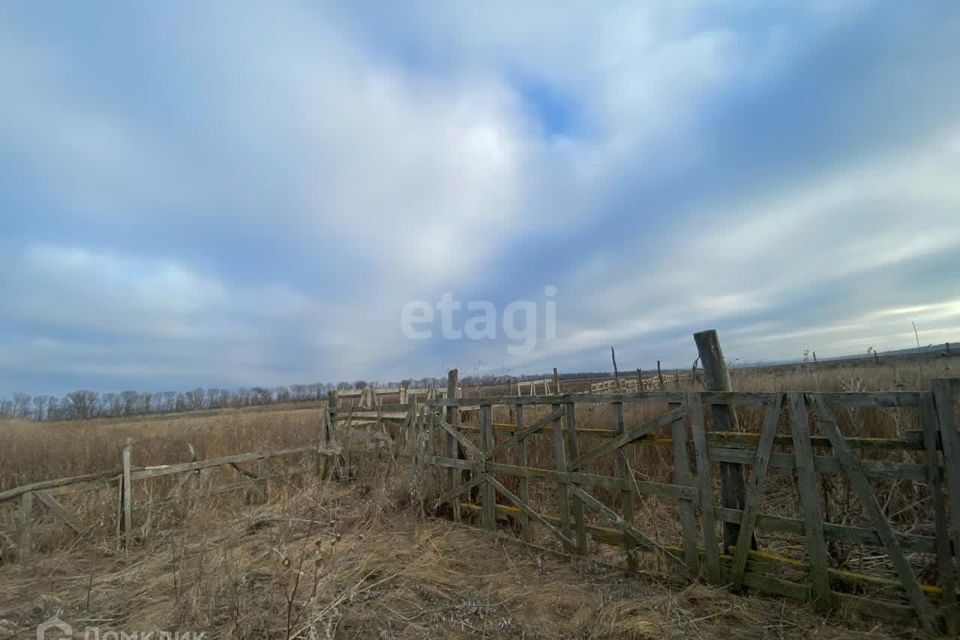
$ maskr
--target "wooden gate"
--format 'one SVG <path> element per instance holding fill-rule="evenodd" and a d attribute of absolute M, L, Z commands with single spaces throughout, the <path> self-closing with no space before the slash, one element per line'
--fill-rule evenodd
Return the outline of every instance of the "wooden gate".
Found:
<path fill-rule="evenodd" d="M 623 549 L 628 566 L 637 566 L 638 554 L 651 553 L 671 568 L 736 590 L 748 589 L 809 601 L 824 609 L 854 610 L 884 619 L 918 621 L 927 631 L 958 631 L 956 549 L 960 549 L 960 460 L 953 402 L 957 381 L 940 380 L 931 392 L 850 393 L 760 393 L 698 392 L 522 396 L 428 401 L 423 415 L 420 463 L 435 473 L 432 506 L 456 519 L 474 518 L 485 527 L 514 526 L 525 540 L 534 541 L 534 531 L 573 555 L 587 555 L 611 544 Z M 673 540 L 660 540 L 637 514 L 637 502 L 653 497 L 673 503 L 677 517 Z M 843 433 L 884 416 L 905 427 L 894 437 L 851 437 Z M 757 426 L 748 432 L 711 431 L 717 411 L 735 411 Z M 714 498 L 731 468 L 747 478 L 741 504 Z M 663 452 L 665 460 L 644 465 L 636 450 L 653 448 Z M 478 407 L 476 421 L 460 425 L 459 412 L 444 409 Z M 534 481 L 553 488 L 533 492 Z M 592 424 L 580 427 L 584 413 Z"/>

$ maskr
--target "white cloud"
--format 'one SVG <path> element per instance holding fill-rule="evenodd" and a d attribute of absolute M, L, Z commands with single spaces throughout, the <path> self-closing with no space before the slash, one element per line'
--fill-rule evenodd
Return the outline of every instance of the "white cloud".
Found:
<path fill-rule="evenodd" d="M 533 363 L 603 348 L 613 344 L 639 344 L 652 335 L 693 326 L 703 328 L 732 319 L 747 320 L 761 312 L 784 318 L 772 326 L 758 326 L 756 333 L 736 338 L 734 344 L 752 349 L 750 358 L 799 354 L 801 348 L 815 342 L 822 353 L 841 354 L 843 348 L 866 346 L 897 348 L 911 320 L 924 327 L 927 343 L 956 339 L 957 303 L 932 302 L 903 306 L 919 294 L 889 284 L 866 300 L 850 297 L 844 309 L 825 309 L 812 326 L 792 306 L 836 284 L 857 293 L 863 283 L 882 286 L 904 266 L 919 265 L 947 251 L 960 251 L 960 184 L 953 178 L 960 173 L 955 130 L 950 129 L 921 144 L 826 176 L 818 181 L 792 185 L 781 192 L 757 196 L 756 201 L 730 209 L 718 205 L 680 218 L 685 222 L 667 233 L 681 234 L 683 241 L 653 255 L 643 270 L 620 269 L 618 257 L 601 254 L 560 285 L 561 340 L 527 359 Z M 643 256 L 651 251 L 646 237 L 625 253 Z M 936 294 L 949 297 L 960 294 L 955 284 L 946 283 Z M 893 308 L 865 311 L 863 305 L 886 304 L 900 302 Z"/>

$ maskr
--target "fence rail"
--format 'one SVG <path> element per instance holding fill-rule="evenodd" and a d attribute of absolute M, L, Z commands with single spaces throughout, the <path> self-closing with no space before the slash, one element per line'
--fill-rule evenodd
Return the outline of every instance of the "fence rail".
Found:
<path fill-rule="evenodd" d="M 362 461 L 384 457 L 407 461 L 423 479 L 425 502 L 429 511 L 460 521 L 474 521 L 487 528 L 509 527 L 527 542 L 551 541 L 567 553 L 587 556 L 601 545 L 619 548 L 628 566 L 635 568 L 645 554 L 681 573 L 717 584 L 811 602 L 824 609 L 856 610 L 868 616 L 919 624 L 929 632 L 960 632 L 957 592 L 960 543 L 960 452 L 955 405 L 960 380 L 936 380 L 931 391 L 860 393 L 668 391 L 458 398 L 453 375 L 449 393 L 421 402 L 411 393 L 407 403 L 366 409 L 328 404 L 321 408 L 314 445 L 153 467 L 133 467 L 132 445 L 127 443 L 120 468 L 95 474 L 44 481 L 0 492 L 0 502 L 20 499 L 18 547 L 21 558 L 30 556 L 31 517 L 38 505 L 72 531 L 80 533 L 79 519 L 57 500 L 57 492 L 82 483 L 105 483 L 119 490 L 118 526 L 127 545 L 136 522 L 136 484 L 153 478 L 182 476 L 220 467 L 234 469 L 241 478 L 215 490 L 260 489 L 265 483 L 264 460 L 305 454 L 315 461 L 319 478 L 347 480 L 361 472 Z M 856 423 L 862 411 L 893 412 L 918 428 L 901 430 L 897 437 L 846 437 L 843 425 Z M 917 498 L 922 518 L 907 527 L 889 507 L 890 490 L 907 485 Z M 675 525 L 666 533 L 637 514 L 646 499 L 672 504 Z M 718 411 L 753 412 L 760 426 L 758 432 L 718 431 Z M 743 503 L 735 509 L 722 499 L 727 479 L 722 464 L 738 470 L 745 477 Z M 845 566 L 832 551 L 836 544 L 869 548 L 872 566 Z M 631 464 L 640 449 L 658 452 L 668 478 Z M 852 507 L 839 522 L 829 508 L 828 489 L 838 490 L 842 482 Z M 771 504 L 770 491 L 787 487 L 796 497 L 791 505 Z M 587 416 L 608 426 L 581 426 Z M 254 471 L 239 466 L 254 462 Z"/>

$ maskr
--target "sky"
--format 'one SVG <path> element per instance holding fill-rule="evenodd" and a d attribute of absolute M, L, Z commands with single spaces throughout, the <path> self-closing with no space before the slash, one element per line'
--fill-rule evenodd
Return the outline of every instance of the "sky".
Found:
<path fill-rule="evenodd" d="M 918 2 L 695 0 L 652 2 L 431 2 L 165 1 L 54 3 L 6 0 L 0 11 L 0 393 L 185 389 L 438 376 L 457 366 L 463 375 L 608 370 L 611 345 L 622 369 L 691 365 L 697 354 L 691 333 L 715 327 L 728 357 L 743 362 L 797 358 L 808 348 L 822 357 L 911 346 L 917 337 L 923 345 L 960 340 L 960 5 L 952 0 Z M 429 338 L 410 338 L 401 317 L 413 300 L 433 308 L 445 295 L 465 305 L 444 323 L 435 312 Z M 497 315 L 476 338 L 444 338 L 488 308 Z M 536 315 L 535 346 L 518 350 L 517 324 Z"/>

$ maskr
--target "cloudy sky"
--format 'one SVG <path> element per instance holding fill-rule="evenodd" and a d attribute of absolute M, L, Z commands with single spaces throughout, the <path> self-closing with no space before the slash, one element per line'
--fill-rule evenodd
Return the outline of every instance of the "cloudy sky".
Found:
<path fill-rule="evenodd" d="M 546 2 L 45 2 L 7 0 L 0 13 L 0 392 L 60 393 L 74 388 L 151 390 L 443 375 L 446 368 L 495 373 L 607 369 L 610 344 L 624 368 L 690 364 L 696 355 L 691 332 L 717 327 L 728 356 L 746 361 L 799 357 L 805 348 L 824 356 L 910 346 L 915 321 L 922 344 L 960 340 L 960 6 L 953 0 L 921 2 L 818 1 Z M 556 287 L 556 339 L 540 338 L 530 354 L 509 354 L 501 320 L 496 339 L 450 340 L 411 340 L 401 331 L 400 312 L 410 300 L 492 301 L 499 313 L 513 300 L 532 300 L 544 316 L 546 287 Z"/>

